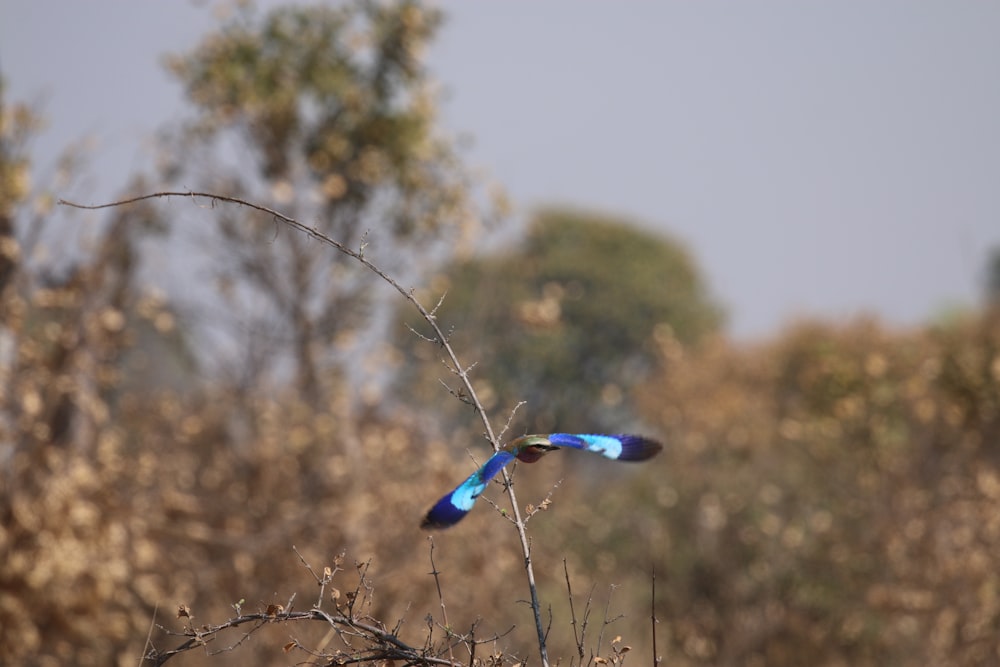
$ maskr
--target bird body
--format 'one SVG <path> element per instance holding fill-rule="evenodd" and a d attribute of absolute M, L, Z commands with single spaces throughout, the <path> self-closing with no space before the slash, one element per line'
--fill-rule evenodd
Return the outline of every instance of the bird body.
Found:
<path fill-rule="evenodd" d="M 546 435 L 526 435 L 512 441 L 508 448 L 497 451 L 482 466 L 451 492 L 440 499 L 429 511 L 420 526 L 429 529 L 450 527 L 462 519 L 471 509 L 475 501 L 494 477 L 510 462 L 516 459 L 526 463 L 533 463 L 549 452 L 562 448 L 580 449 L 600 454 L 609 459 L 634 462 L 648 459 L 656 455 L 663 447 L 660 443 L 642 436 L 625 434 L 610 435 L 553 433 Z"/>

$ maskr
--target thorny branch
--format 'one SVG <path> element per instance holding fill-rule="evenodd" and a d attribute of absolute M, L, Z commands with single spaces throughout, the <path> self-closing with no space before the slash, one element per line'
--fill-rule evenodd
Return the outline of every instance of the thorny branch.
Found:
<path fill-rule="evenodd" d="M 440 581 L 440 572 L 437 568 L 433 558 L 434 546 L 434 542 L 433 537 L 429 537 L 430 551 L 430 562 L 432 570 L 431 573 L 434 578 L 441 609 L 442 613 L 442 619 L 447 633 L 451 633 L 451 627 L 448 619 L 446 607 Z M 449 658 L 454 663 L 454 656 L 449 641 Z"/>
<path fill-rule="evenodd" d="M 365 651 L 348 654 L 340 653 L 330 656 L 335 664 L 344 664 L 372 660 L 398 660 L 407 665 L 459 665 L 451 660 L 433 655 L 426 648 L 418 649 L 403 642 L 393 634 L 379 627 L 339 613 L 332 614 L 320 609 L 305 611 L 285 611 L 278 605 L 272 605 L 264 612 L 240 615 L 217 625 L 205 625 L 198 628 L 190 626 L 182 633 L 190 638 L 171 650 L 161 651 L 151 647 L 143 658 L 157 667 L 178 654 L 212 643 L 225 630 L 251 624 L 241 641 L 268 623 L 303 621 L 317 621 L 329 623 L 338 633 L 363 638 L 369 645 Z M 286 651 L 296 648 L 303 648 L 294 641 L 285 646 Z"/>
<path fill-rule="evenodd" d="M 661 659 L 657 651 L 656 633 L 658 621 L 656 614 L 656 572 L 654 567 L 651 572 L 651 588 L 650 603 L 652 630 L 652 645 L 653 667 L 660 667 Z"/>
<path fill-rule="evenodd" d="M 332 613 L 322 609 L 323 594 L 312 609 L 307 611 L 293 611 L 294 596 L 284 605 L 270 603 L 259 613 L 243 613 L 242 602 L 232 605 L 237 615 L 221 624 L 194 626 L 192 610 L 184 604 L 178 607 L 177 618 L 186 619 L 185 627 L 180 632 L 156 625 L 170 636 L 188 637 L 184 642 L 169 650 L 159 650 L 148 639 L 142 660 L 157 666 L 162 665 L 176 655 L 203 647 L 210 655 L 234 650 L 267 624 L 306 621 L 326 622 L 330 628 L 317 647 L 307 647 L 294 638 L 282 647 L 286 653 L 297 649 L 323 661 L 327 665 L 344 665 L 358 663 L 401 661 L 406 665 L 463 667 L 454 657 L 454 645 L 463 645 L 474 655 L 475 645 L 496 642 L 503 634 L 480 640 L 474 637 L 475 625 L 467 636 L 449 632 L 442 642 L 433 643 L 431 627 L 423 647 L 410 646 L 397 637 L 402 620 L 390 631 L 380 622 L 357 613 L 371 591 L 371 584 L 367 576 L 368 562 L 356 564 L 360 580 L 354 590 L 346 593 L 342 602 L 340 591 L 332 589 L 329 598 L 335 603 L 336 611 Z M 333 567 L 325 566 L 322 577 L 299 555 L 301 561 L 323 592 L 338 572 L 342 572 L 343 553 L 335 558 Z M 244 626 L 242 634 L 230 644 L 222 645 L 221 638 L 226 631 Z M 350 650 L 324 651 L 325 647 L 337 635 Z M 356 649 L 351 640 L 361 640 Z"/>
<path fill-rule="evenodd" d="M 367 258 L 365 253 L 368 243 L 366 236 L 359 249 L 355 250 L 324 234 L 314 227 L 307 225 L 276 210 L 236 197 L 203 192 L 160 191 L 99 205 L 84 205 L 61 199 L 59 204 L 81 209 L 93 210 L 117 207 L 158 198 L 183 197 L 195 200 L 199 198 L 209 200 L 214 208 L 215 203 L 232 204 L 261 212 L 314 239 L 323 243 L 356 260 L 391 286 L 406 300 L 412 304 L 433 330 L 434 336 L 447 355 L 454 373 L 459 377 L 467 393 L 466 399 L 473 406 L 483 422 L 486 437 L 495 451 L 499 451 L 500 443 L 474 388 L 466 366 L 460 362 L 446 335 L 438 323 L 435 314 L 437 306 L 429 312 L 414 295 L 414 290 L 406 289 L 384 270 Z M 542 667 L 549 667 L 545 632 L 533 569 L 530 545 L 524 522 L 508 472 L 505 468 L 502 473 L 505 488 L 511 503 L 514 522 L 521 545 L 535 623 Z"/>
<path fill-rule="evenodd" d="M 593 587 L 588 595 L 582 619 L 582 623 L 578 625 L 578 622 L 575 610 L 573 594 L 568 569 L 567 561 L 564 559 L 563 564 L 569 604 L 571 615 L 571 624 L 573 628 L 575 642 L 577 647 L 579 661 L 578 665 L 582 666 L 585 653 L 585 640 L 593 595 Z"/>

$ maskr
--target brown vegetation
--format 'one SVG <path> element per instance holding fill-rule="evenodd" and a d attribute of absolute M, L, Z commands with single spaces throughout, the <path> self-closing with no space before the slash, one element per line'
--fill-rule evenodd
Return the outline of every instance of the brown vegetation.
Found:
<path fill-rule="evenodd" d="M 680 347 L 667 335 L 662 336 L 663 375 L 641 394 L 644 409 L 675 446 L 669 453 L 671 472 L 646 494 L 663 504 L 671 585 L 665 586 L 663 617 L 673 624 L 675 664 L 984 665 L 1000 660 L 1000 574 L 1000 320 L 995 312 L 945 326 L 907 332 L 890 332 L 868 320 L 837 328 L 816 324 L 796 326 L 772 343 L 743 349 L 719 340 L 694 352 Z"/>
<path fill-rule="evenodd" d="M 612 657 L 611 635 L 649 656 L 649 572 L 658 572 L 658 646 L 670 665 L 912 664 L 975 665 L 996 661 L 1000 604 L 997 555 L 1000 551 L 1000 327 L 995 312 L 940 327 L 893 333 L 868 320 L 841 327 L 802 325 L 764 345 L 738 346 L 719 338 L 688 348 L 660 328 L 661 373 L 634 395 L 641 411 L 671 447 L 649 468 L 591 474 L 591 468 L 558 469 L 572 459 L 520 473 L 523 499 L 537 504 L 561 477 L 550 511 L 534 516 L 531 525 L 543 601 L 552 608 L 551 655 L 577 660 L 566 600 L 564 558 L 581 607 L 582 589 L 613 621 L 599 650 L 593 619 L 583 660 L 600 650 Z M 45 285 L 22 274 L 3 292 L 5 351 L 2 569 L 3 662 L 22 664 L 136 664 L 153 622 L 152 644 L 162 651 L 180 642 L 155 626 L 177 631 L 234 617 L 234 605 L 261 612 L 296 596 L 296 608 L 307 611 L 314 601 L 315 584 L 292 547 L 319 572 L 346 549 L 349 560 L 367 561 L 364 614 L 394 626 L 411 646 L 425 643 L 428 613 L 442 621 L 424 535 L 416 527 L 425 506 L 470 469 L 460 454 L 425 439 L 400 411 L 390 416 L 351 410 L 350 391 L 318 410 L 291 391 L 265 396 L 214 388 L 144 391 L 133 345 L 142 329 L 169 338 L 175 321 L 163 304 L 131 288 L 127 232 L 113 225 L 85 264 L 59 285 Z M 500 651 L 515 661 L 532 655 L 522 568 L 507 522 L 484 507 L 452 531 L 437 536 L 436 564 L 453 629 L 488 637 L 518 625 L 481 654 Z M 273 664 L 290 637 L 304 646 L 322 646 L 323 623 L 269 629 L 229 653 L 190 652 L 181 664 Z M 360 582 L 352 567 L 332 584 L 346 591 Z M 195 620 L 173 617 L 184 604 Z M 213 651 L 240 639 L 219 637 Z"/>
<path fill-rule="evenodd" d="M 245 209 L 208 209 L 215 227 L 204 260 L 215 270 L 215 325 L 229 325 L 225 363 L 199 367 L 224 355 L 160 290 L 142 284 L 143 244 L 168 247 L 147 222 L 168 228 L 162 209 L 117 209 L 80 245 L 79 220 L 57 220 L 50 197 L 31 195 L 25 144 L 38 122 L 31 112 L 0 101 L 0 585 L 0 663 L 15 665 L 132 665 L 187 645 L 170 664 L 241 665 L 368 662 L 512 664 L 538 655 L 522 552 L 509 520 L 484 502 L 456 528 L 429 537 L 417 527 L 427 507 L 490 453 L 483 440 L 433 432 L 434 402 L 380 404 L 356 388 L 359 378 L 395 371 L 399 354 L 362 361 L 343 340 L 371 335 L 373 275 L 332 250 Z M 551 659 L 572 665 L 652 661 L 654 632 L 662 666 L 853 665 L 996 665 L 1000 657 L 1000 314 L 994 309 L 940 326 L 893 332 L 872 321 L 799 325 L 760 345 L 736 344 L 720 336 L 691 341 L 663 322 L 641 343 L 657 353 L 640 387 L 614 386 L 667 449 L 648 465 L 621 468 L 555 454 L 513 473 L 522 502 L 547 511 L 526 512 Z M 248 133 L 254 159 L 228 174 L 180 149 L 172 166 L 195 181 L 203 168 L 226 193 L 268 191 L 276 209 L 295 191 L 300 214 L 325 220 L 330 236 L 364 250 L 366 224 L 383 220 L 385 198 L 395 202 L 378 248 L 423 272 L 429 250 L 467 236 L 470 217 L 465 175 L 448 145 L 433 138 L 433 115 L 415 55 L 438 20 L 413 4 L 359 3 L 345 12 L 282 10 L 254 29 L 239 24 L 173 64 L 201 115 L 181 146 L 211 148 L 205 137 Z M 303 79 L 280 95 L 260 95 L 256 78 L 260 56 L 269 72 L 299 72 Z M 377 49 L 360 58 L 342 30 L 368 25 Z M 293 101 L 304 92 L 323 100 L 330 117 L 319 123 Z M 550 298 L 569 292 L 561 276 L 544 276 Z M 513 310 L 530 314 L 540 295 L 528 294 Z M 255 67 L 230 68 L 232 46 Z M 455 401 L 431 379 L 420 391 Z M 482 424 L 470 409 L 464 429 L 479 433 Z M 499 485 L 485 494 L 505 509 Z"/>

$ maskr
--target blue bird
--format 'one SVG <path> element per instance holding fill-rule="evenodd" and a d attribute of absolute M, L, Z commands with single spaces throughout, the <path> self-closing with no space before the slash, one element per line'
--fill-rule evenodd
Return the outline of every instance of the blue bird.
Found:
<path fill-rule="evenodd" d="M 613 435 L 552 433 L 548 435 L 528 435 L 515 439 L 508 449 L 497 451 L 482 466 L 451 492 L 444 496 L 430 509 L 421 523 L 421 527 L 427 529 L 440 529 L 450 527 L 465 517 L 487 485 L 508 463 L 516 459 L 526 463 L 533 463 L 549 452 L 564 447 L 594 452 L 613 460 L 626 461 L 644 461 L 656 455 L 663 448 L 660 443 L 642 436 L 622 434 Z"/>

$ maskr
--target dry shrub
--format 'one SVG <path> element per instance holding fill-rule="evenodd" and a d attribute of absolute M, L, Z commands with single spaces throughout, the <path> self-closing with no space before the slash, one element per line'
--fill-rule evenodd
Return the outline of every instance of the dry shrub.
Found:
<path fill-rule="evenodd" d="M 686 349 L 664 327 L 658 330 L 662 372 L 635 395 L 639 408 L 669 446 L 661 459 L 630 469 L 566 452 L 515 472 L 522 502 L 540 505 L 559 480 L 550 510 L 533 516 L 530 525 L 543 606 L 552 611 L 551 656 L 622 659 L 624 645 L 649 656 L 649 572 L 658 572 L 659 649 L 670 665 L 976 665 L 998 660 L 1000 519 L 1000 329 L 996 312 L 941 328 L 893 333 L 867 320 L 843 327 L 802 324 L 764 346 L 736 346 L 720 338 Z M 0 295 L 3 315 L 0 469 L 0 662 L 7 664 L 137 664 L 153 621 L 172 629 L 223 621 L 242 609 L 314 604 L 316 587 L 292 547 L 319 572 L 345 550 L 349 561 L 369 562 L 364 614 L 394 626 L 411 645 L 423 645 L 428 613 L 443 621 L 420 519 L 427 506 L 474 468 L 460 452 L 424 435 L 403 408 L 384 414 L 360 407 L 347 383 L 321 403 L 290 386 L 243 388 L 201 384 L 183 373 L 164 384 L 163 365 L 179 367 L 183 340 L 166 305 L 135 288 L 133 242 L 121 218 L 73 271 L 48 281 L 18 265 Z M 520 551 L 504 520 L 483 503 L 463 524 L 434 538 L 451 628 L 483 638 L 519 627 L 482 652 L 513 662 L 534 654 Z M 291 636 L 305 646 L 319 646 L 326 626 L 277 624 L 231 651 L 189 653 L 182 664 L 271 664 L 295 661 L 280 652 Z M 565 591 L 564 558 L 580 605 L 592 594 L 593 617 L 582 657 L 574 640 Z M 180 642 L 153 625 L 152 643 L 163 650 Z M 173 617 L 183 604 L 195 619 Z"/>
<path fill-rule="evenodd" d="M 189 606 L 197 623 L 218 623 L 234 615 L 234 602 L 253 610 L 297 596 L 297 608 L 307 609 L 315 602 L 316 585 L 292 550 L 293 545 L 318 572 L 345 549 L 350 559 L 371 560 L 368 574 L 376 585 L 364 612 L 391 624 L 404 617 L 407 637 L 419 647 L 426 632 L 423 616 L 439 610 L 425 539 L 418 526 L 422 512 L 441 490 L 455 482 L 455 464 L 438 444 L 416 440 L 409 429 L 371 415 L 359 421 L 342 414 L 343 405 L 318 414 L 292 396 L 255 400 L 253 424 L 232 424 L 233 395 L 207 391 L 193 396 L 122 397 L 118 409 L 95 435 L 96 441 L 63 446 L 46 440 L 17 450 L 13 475 L 5 480 L 2 584 L 4 593 L 2 616 L 4 663 L 136 664 L 152 620 L 179 631 L 184 623 L 172 617 L 179 603 Z M 512 556 L 501 570 L 493 569 L 501 540 L 487 537 L 469 545 L 465 540 L 442 544 L 437 557 L 455 623 L 470 624 L 477 612 L 462 612 L 466 604 L 489 610 L 489 593 L 518 561 Z M 287 639 L 287 629 L 215 658 L 184 658 L 182 664 L 271 664 Z M 305 643 L 318 640 L 325 629 L 295 627 L 295 636 Z M 154 644 L 162 650 L 180 642 L 154 630 Z M 461 583 L 472 577 L 484 587 L 469 590 Z"/>
<path fill-rule="evenodd" d="M 190 608 L 194 624 L 217 623 L 235 615 L 234 604 L 253 611 L 296 597 L 295 608 L 308 609 L 315 601 L 316 585 L 292 547 L 318 572 L 345 551 L 348 561 L 370 562 L 365 571 L 373 586 L 362 611 L 392 627 L 399 619 L 405 639 L 420 647 L 428 631 L 424 616 L 441 612 L 423 532 L 417 527 L 426 508 L 472 469 L 466 458 L 423 436 L 400 409 L 390 418 L 359 407 L 347 385 L 331 404 L 316 406 L 293 389 L 247 390 L 199 384 L 194 375 L 161 383 L 166 369 L 180 366 L 175 318 L 162 301 L 134 289 L 129 236 L 121 225 L 108 228 L 94 254 L 68 279 L 47 287 L 24 270 L 14 287 L 3 292 L 5 352 L 0 400 L 4 491 L 0 498 L 0 663 L 9 664 L 135 665 L 144 652 L 147 632 L 161 651 L 180 643 L 153 624 L 179 632 L 189 620 L 174 618 L 179 604 Z M 454 629 L 464 632 L 481 619 L 476 636 L 487 638 L 510 627 L 505 616 L 531 617 L 514 602 L 526 595 L 526 585 L 509 586 L 522 567 L 513 535 L 498 531 L 478 533 L 470 531 L 438 536 L 436 560 Z M 291 632 L 306 645 L 318 645 L 326 628 L 319 624 L 269 631 L 238 649 L 213 656 L 199 650 L 179 659 L 184 664 L 273 664 Z M 499 620 L 488 616 L 498 599 L 506 609 Z M 531 650 L 511 639 L 498 646 L 516 651 Z M 357 585 L 350 567 L 341 588 Z"/>
<path fill-rule="evenodd" d="M 997 659 L 1000 470 L 997 458 L 1000 330 L 995 314 L 938 329 L 893 333 L 867 321 L 841 327 L 803 324 L 764 346 L 735 346 L 720 337 L 692 350 L 659 331 L 663 373 L 636 395 L 640 408 L 669 446 L 662 458 L 641 467 L 613 466 L 568 452 L 515 472 L 522 502 L 538 505 L 552 491 L 552 506 L 529 523 L 543 604 L 551 612 L 550 655 L 578 660 L 566 598 L 563 559 L 573 581 L 578 615 L 587 596 L 593 608 L 584 660 L 599 652 L 610 659 L 624 646 L 649 656 L 649 572 L 657 570 L 659 649 L 670 665 L 989 664 Z M 429 504 L 473 469 L 463 453 L 423 435 L 401 408 L 389 416 L 358 408 L 347 385 L 319 408 L 290 388 L 247 391 L 215 386 L 158 387 L 149 363 L 173 348 L 150 342 L 173 336 L 172 316 L 162 303 L 131 289 L 126 235 L 112 228 L 104 252 L 56 287 L 23 282 L 3 293 L 6 345 L 2 402 L 4 451 L 0 562 L 2 662 L 12 664 L 137 664 L 153 620 L 178 632 L 189 620 L 174 618 L 178 604 L 189 607 L 198 626 L 277 603 L 309 609 L 317 589 L 292 547 L 319 572 L 345 550 L 349 561 L 370 562 L 364 612 L 392 627 L 401 618 L 401 636 L 418 647 L 427 635 L 426 615 L 443 621 L 419 518 Z M 518 627 L 479 655 L 502 654 L 511 662 L 534 654 L 520 552 L 504 520 L 485 503 L 456 529 L 435 535 L 436 559 L 452 628 L 484 638 Z M 230 652 L 189 652 L 180 664 L 274 664 L 291 636 L 306 646 L 320 646 L 325 626 L 273 626 Z M 161 650 L 181 641 L 153 627 L 153 643 Z M 358 575 L 349 567 L 339 588 L 347 590 Z"/>
<path fill-rule="evenodd" d="M 1000 660 L 1000 512 L 1000 327 L 995 312 L 942 328 L 893 333 L 868 320 L 840 327 L 803 323 L 768 344 L 738 347 L 719 339 L 695 351 L 683 349 L 666 335 L 662 340 L 663 375 L 640 393 L 643 409 L 672 442 L 665 482 L 643 491 L 662 508 L 664 595 L 660 617 L 670 619 L 671 664 L 766 665 L 983 665 Z"/>

